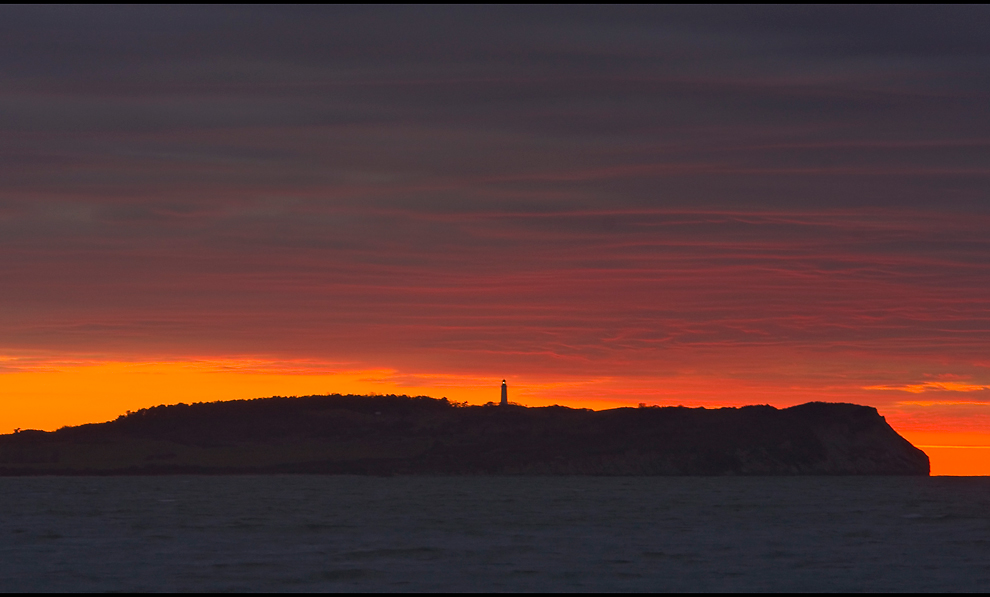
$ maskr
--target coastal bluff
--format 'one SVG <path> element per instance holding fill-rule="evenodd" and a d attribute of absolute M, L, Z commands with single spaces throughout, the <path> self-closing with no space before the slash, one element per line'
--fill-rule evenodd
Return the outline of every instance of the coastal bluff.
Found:
<path fill-rule="evenodd" d="M 596 411 L 563 407 L 469 406 L 427 397 L 330 395 L 158 406 L 130 413 L 110 422 L 67 427 L 51 432 L 29 430 L 0 436 L 0 475 L 101 475 L 295 473 L 352 474 L 665 475 L 929 475 L 929 458 L 893 430 L 875 408 L 842 403 L 810 403 L 783 409 L 766 406 L 731 408 L 641 407 Z"/>

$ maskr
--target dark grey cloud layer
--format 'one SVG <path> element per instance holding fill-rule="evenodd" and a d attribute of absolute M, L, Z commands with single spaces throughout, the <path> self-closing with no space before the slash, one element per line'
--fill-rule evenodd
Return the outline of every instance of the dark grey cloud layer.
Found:
<path fill-rule="evenodd" d="M 416 8 L 282 8 L 6 7 L 0 26 L 0 125 L 5 198 L 25 192 L 154 194 L 169 186 L 250 184 L 291 190 L 388 180 L 426 185 L 481 184 L 476 178 L 503 178 L 502 186 L 539 196 L 541 177 L 581 176 L 610 167 L 664 165 L 668 172 L 632 172 L 607 178 L 608 200 L 653 207 L 704 204 L 755 207 L 925 204 L 935 193 L 943 203 L 966 208 L 982 207 L 990 134 L 990 46 L 984 33 L 990 14 L 984 7 L 764 8 Z M 433 199 L 445 209 L 463 208 L 464 201 Z M 591 199 L 567 198 L 596 205 L 604 198 L 597 191 Z M 404 202 L 383 190 L 381 202 Z M 539 208 L 546 198 L 517 201 Z M 471 206 L 490 203 L 472 195 Z"/>

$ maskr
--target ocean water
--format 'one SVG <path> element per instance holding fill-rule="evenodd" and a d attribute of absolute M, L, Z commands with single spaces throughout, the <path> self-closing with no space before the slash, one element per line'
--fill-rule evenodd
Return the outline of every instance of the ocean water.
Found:
<path fill-rule="evenodd" d="M 710 591 L 990 591 L 990 478 L 730 478 L 466 477 L 299 476 L 221 476 L 0 478 L 0 590 L 9 591 L 515 591 L 519 590 Z"/>

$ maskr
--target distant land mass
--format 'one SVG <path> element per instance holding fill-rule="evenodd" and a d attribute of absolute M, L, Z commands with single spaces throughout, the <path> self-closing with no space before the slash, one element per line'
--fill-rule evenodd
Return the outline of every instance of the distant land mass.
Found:
<path fill-rule="evenodd" d="M 159 406 L 126 414 L 111 422 L 63 428 L 53 432 L 30 430 L 0 436 L 0 475 L 109 475 L 286 473 L 373 474 L 638 475 L 929 475 L 929 457 L 895 432 L 875 408 L 841 403 L 810 403 L 783 409 L 764 405 L 735 408 L 637 407 L 597 411 L 564 407 L 472 406 L 427 397 L 328 395 Z"/>

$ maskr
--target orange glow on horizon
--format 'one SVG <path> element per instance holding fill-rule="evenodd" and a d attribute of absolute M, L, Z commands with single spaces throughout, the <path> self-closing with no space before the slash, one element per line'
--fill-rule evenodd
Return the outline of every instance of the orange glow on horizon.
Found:
<path fill-rule="evenodd" d="M 275 395 L 294 396 L 337 393 L 344 394 L 402 394 L 447 396 L 453 400 L 483 403 L 482 392 L 467 380 L 449 379 L 444 383 L 428 383 L 418 387 L 391 380 L 395 372 L 388 370 L 336 370 L 318 367 L 305 363 L 275 363 L 260 361 L 210 361 L 133 363 L 111 362 L 37 366 L 0 374 L 1 391 L 0 430 L 8 433 L 15 428 L 53 430 L 60 427 L 112 420 L 124 412 L 164 404 L 206 402 L 267 397 Z"/>
<path fill-rule="evenodd" d="M 331 394 L 388 394 L 425 395 L 476 404 L 498 401 L 501 376 L 488 377 L 439 373 L 405 373 L 385 368 L 358 369 L 303 361 L 274 361 L 255 359 L 213 359 L 154 362 L 29 362 L 8 357 L 0 360 L 0 413 L 0 432 L 9 433 L 16 428 L 53 430 L 61 427 L 111 420 L 126 412 L 163 404 L 188 403 L 268 397 Z M 847 390 L 809 387 L 774 388 L 759 384 L 688 375 L 662 379 L 623 379 L 607 378 L 546 380 L 508 377 L 510 401 L 529 406 L 565 405 L 578 408 L 606 409 L 640 404 L 718 407 L 767 403 L 781 408 L 814 400 L 871 403 L 868 394 L 848 395 Z M 878 408 L 900 434 L 930 455 L 933 475 L 990 475 L 990 434 L 966 429 L 938 409 L 950 403 L 892 402 Z M 732 392 L 713 396 L 712 387 L 732 387 Z M 917 412 L 934 413 L 919 424 Z"/>

